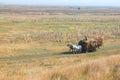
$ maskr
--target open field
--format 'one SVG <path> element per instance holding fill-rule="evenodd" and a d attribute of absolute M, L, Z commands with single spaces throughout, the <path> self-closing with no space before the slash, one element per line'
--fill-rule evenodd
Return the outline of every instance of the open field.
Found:
<path fill-rule="evenodd" d="M 109 7 L 79 7 L 65 7 L 58 7 L 24 6 L 6 6 L 2 5 L 4 6 L 0 6 L 0 80 L 120 80 L 120 13 L 119 8 Z M 72 54 L 68 52 L 69 50 L 66 44 L 70 42 L 77 44 L 79 40 L 83 39 L 84 35 L 88 36 L 88 39 L 95 38 L 93 37 L 99 36 L 103 38 L 104 42 L 103 46 L 99 49 L 97 49 L 97 52 L 77 54 Z"/>

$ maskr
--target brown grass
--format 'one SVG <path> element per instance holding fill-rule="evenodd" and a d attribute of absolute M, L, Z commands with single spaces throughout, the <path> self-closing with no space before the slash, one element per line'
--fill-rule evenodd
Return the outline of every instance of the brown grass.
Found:
<path fill-rule="evenodd" d="M 1 63 L 0 68 L 1 73 L 0 78 L 2 80 L 10 80 L 8 79 L 17 80 L 54 80 L 118 80 L 120 79 L 119 75 L 120 63 L 120 50 L 115 51 L 103 52 L 93 53 L 87 54 L 73 55 L 55 56 L 43 58 L 35 58 L 29 59 L 29 57 L 27 61 L 27 59 L 21 59 L 13 60 L 15 59 L 8 61 L 10 60 L 2 61 L 0 63 Z M 96 55 L 98 54 L 102 55 L 100 56 Z M 95 57 L 97 58 L 94 58 Z"/>
<path fill-rule="evenodd" d="M 91 13 L 90 9 L 83 9 L 79 12 L 77 9 L 73 10 L 71 15 L 71 9 L 69 8 L 65 9 L 61 8 L 57 8 L 57 9 L 51 12 L 50 8 L 37 8 L 32 9 L 28 7 L 20 7 L 14 6 L 10 7 L 10 6 L 5 7 L 9 10 L 5 12 L 4 11 L 5 6 L 0 7 L 0 80 L 120 80 L 120 44 L 120 24 L 119 19 L 120 21 L 120 15 L 114 12 L 114 8 L 112 9 L 103 10 L 103 13 L 95 12 L 99 10 L 96 10 Z M 77 44 L 80 39 L 83 39 L 84 36 L 86 36 L 90 39 L 95 37 L 100 36 L 103 38 L 103 46 L 94 53 L 80 54 L 70 54 L 68 53 L 68 49 L 66 45 L 69 41 L 70 42 Z M 38 10 L 42 9 L 43 11 L 41 12 Z M 118 10 L 116 9 L 117 12 L 119 12 L 119 8 Z M 107 13 L 108 10 L 111 13 Z M 11 10 L 10 12 L 8 11 Z M 35 10 L 36 12 L 33 11 Z"/>
<path fill-rule="evenodd" d="M 119 55 L 116 55 L 108 57 L 95 60 L 85 62 L 81 63 L 74 64 L 74 63 L 71 65 L 66 66 L 61 69 L 62 68 L 59 68 L 55 70 L 51 70 L 46 72 L 44 75 L 43 79 L 46 80 L 65 80 L 63 79 L 68 80 L 82 80 L 82 78 L 84 78 L 83 80 L 111 80 L 118 79 L 116 80 L 120 79 L 119 74 L 120 74 L 119 71 L 116 71 L 114 75 L 113 72 L 114 74 L 114 70 L 115 66 L 120 64 L 120 57 Z M 120 70 L 120 65 L 119 68 Z"/>

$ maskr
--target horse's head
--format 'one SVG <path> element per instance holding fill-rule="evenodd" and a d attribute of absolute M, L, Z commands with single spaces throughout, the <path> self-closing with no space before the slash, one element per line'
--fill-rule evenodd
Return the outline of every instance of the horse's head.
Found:
<path fill-rule="evenodd" d="M 72 43 L 68 43 L 67 45 L 69 48 L 73 48 L 73 44 Z"/>
<path fill-rule="evenodd" d="M 72 43 L 68 43 L 67 46 L 72 46 L 73 44 Z"/>

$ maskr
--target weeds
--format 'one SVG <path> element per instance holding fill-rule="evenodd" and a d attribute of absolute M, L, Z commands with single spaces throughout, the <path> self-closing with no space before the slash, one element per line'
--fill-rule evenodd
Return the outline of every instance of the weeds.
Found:
<path fill-rule="evenodd" d="M 52 13 L 49 9 L 51 8 L 29 7 L 20 7 L 12 6 L 12 9 L 10 6 L 6 6 L 6 11 L 4 10 L 5 6 L 0 6 L 0 80 L 118 80 L 120 79 L 119 75 L 120 69 L 119 71 L 120 57 L 120 41 L 119 43 L 120 35 L 120 22 L 119 9 L 106 9 L 108 10 L 100 9 L 101 13 L 97 10 L 96 9 L 91 11 L 90 7 L 89 9 L 84 8 L 79 11 L 78 10 L 78 9 L 73 10 L 74 8 L 71 11 L 69 8 L 65 9 L 63 7 L 57 8 L 54 11 L 52 7 Z M 65 45 L 70 42 L 77 44 L 79 40 L 83 38 L 85 35 L 89 38 L 100 36 L 104 39 L 104 44 L 102 48 L 98 50 L 94 53 L 84 54 L 70 54 L 68 53 L 68 49 Z M 37 11 L 40 10 L 42 11 Z M 119 13 L 114 13 L 117 12 Z"/>

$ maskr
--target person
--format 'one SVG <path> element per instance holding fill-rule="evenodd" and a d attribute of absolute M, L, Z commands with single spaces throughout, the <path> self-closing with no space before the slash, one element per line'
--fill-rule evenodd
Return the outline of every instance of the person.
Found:
<path fill-rule="evenodd" d="M 86 35 L 84 39 L 79 41 L 78 44 L 79 45 L 83 45 L 83 43 L 87 41 L 87 38 Z"/>
<path fill-rule="evenodd" d="M 87 38 L 86 35 L 84 39 L 79 41 L 78 44 L 79 45 L 82 47 L 82 51 L 80 52 L 86 52 L 87 50 L 87 44 L 86 40 L 87 42 Z"/>

